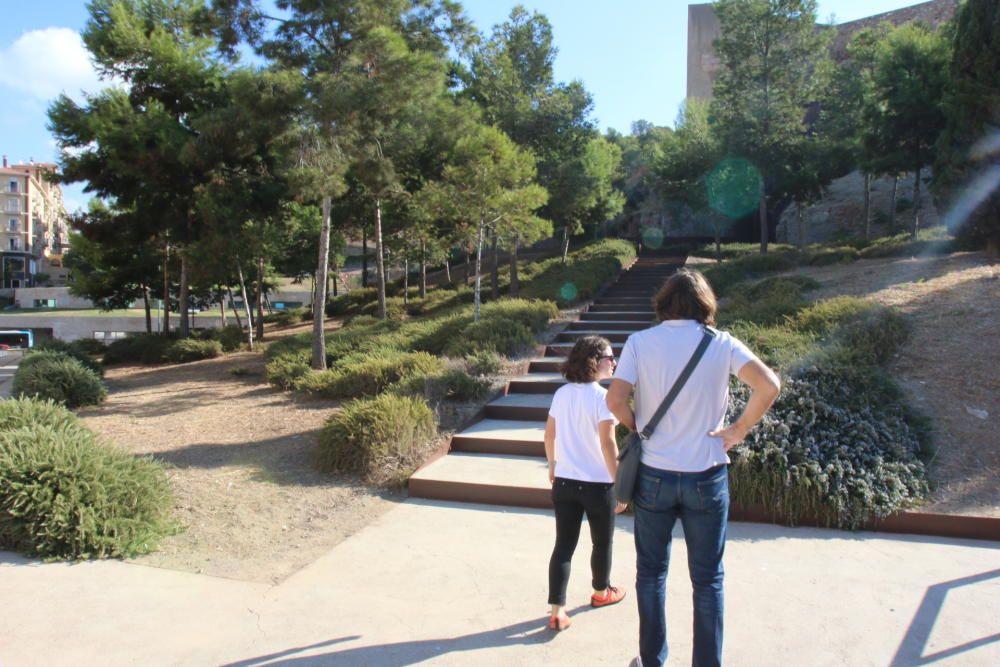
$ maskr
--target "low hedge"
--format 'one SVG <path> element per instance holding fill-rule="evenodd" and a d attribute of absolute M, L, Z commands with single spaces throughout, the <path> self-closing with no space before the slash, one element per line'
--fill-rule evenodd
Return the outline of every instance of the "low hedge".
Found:
<path fill-rule="evenodd" d="M 444 371 L 444 361 L 424 352 L 410 353 L 360 354 L 353 358 L 345 358 L 334 367 L 325 371 L 309 371 L 295 380 L 294 388 L 310 395 L 333 399 L 376 395 L 386 390 L 389 386 L 415 376 L 424 376 Z"/>
<path fill-rule="evenodd" d="M 172 495 L 162 465 L 147 458 L 139 458 L 103 443 L 67 410 L 52 403 L 26 399 L 0 400 L 0 545 L 34 556 L 59 559 L 105 557 L 126 557 L 154 550 L 160 539 L 176 530 L 177 525 L 170 517 Z"/>
<path fill-rule="evenodd" d="M 94 359 L 94 354 L 102 354 L 105 350 L 105 346 L 100 342 L 93 339 L 84 339 L 68 342 L 53 338 L 41 342 L 33 348 L 29 348 L 26 352 L 27 357 L 39 351 L 47 351 L 58 352 L 77 360 L 85 367 L 95 372 L 98 376 L 103 377 L 104 370 L 101 364 Z"/>
<path fill-rule="evenodd" d="M 199 332 L 198 338 L 176 339 L 156 334 L 142 333 L 133 335 L 115 341 L 108 346 L 103 359 L 105 365 L 120 363 L 159 364 L 160 363 L 185 363 L 219 356 L 226 347 L 238 347 L 236 332 L 240 331 L 239 340 L 242 340 L 242 333 L 238 327 L 228 328 L 212 333 Z"/>
<path fill-rule="evenodd" d="M 402 484 L 424 458 L 437 432 L 434 414 L 423 398 L 386 393 L 373 398 L 357 399 L 349 402 L 327 420 L 319 436 L 316 458 L 317 466 L 326 471 L 360 475 L 369 482 Z"/>
<path fill-rule="evenodd" d="M 182 339 L 170 343 L 164 351 L 164 360 L 173 363 L 184 363 L 217 357 L 222 354 L 222 346 L 219 341 L 213 340 Z"/>
<path fill-rule="evenodd" d="M 171 342 L 171 339 L 159 334 L 140 333 L 114 341 L 108 346 L 102 361 L 106 365 L 121 363 L 134 363 L 149 364 L 162 363 L 165 358 L 167 348 Z"/>
<path fill-rule="evenodd" d="M 11 394 L 16 397 L 34 397 L 45 400 L 50 400 L 70 408 L 98 404 L 106 398 L 107 392 L 98 374 L 85 366 L 77 359 L 60 352 L 50 351 L 37 351 L 25 356 L 14 375 L 12 383 Z"/>
<path fill-rule="evenodd" d="M 562 308 L 588 299 L 616 276 L 621 269 L 636 258 L 634 245 L 626 240 L 610 239 L 585 246 L 569 255 L 565 264 L 559 257 L 528 264 L 522 269 L 520 296 L 553 301 Z"/>

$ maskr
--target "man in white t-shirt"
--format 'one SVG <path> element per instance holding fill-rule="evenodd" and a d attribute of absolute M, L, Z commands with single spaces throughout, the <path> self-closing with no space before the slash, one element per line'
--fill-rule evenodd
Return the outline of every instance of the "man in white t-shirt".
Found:
<path fill-rule="evenodd" d="M 723 559 L 729 503 L 727 451 L 741 442 L 775 400 L 781 388 L 777 376 L 740 341 L 725 332 L 712 330 L 712 339 L 690 377 L 648 440 L 644 441 L 634 501 L 637 566 L 636 594 L 640 619 L 640 666 L 660 667 L 667 658 L 665 587 L 673 525 L 679 517 L 683 525 L 694 597 L 693 666 L 721 665 L 723 629 Z M 611 412 L 629 429 L 642 431 L 684 369 L 709 326 L 713 325 L 717 301 L 705 277 L 696 271 L 681 269 L 668 280 L 653 301 L 660 325 L 629 336 L 606 399 Z M 729 380 L 733 374 L 753 390 L 743 414 L 732 424 L 725 425 Z M 627 399 L 635 391 L 634 413 Z"/>

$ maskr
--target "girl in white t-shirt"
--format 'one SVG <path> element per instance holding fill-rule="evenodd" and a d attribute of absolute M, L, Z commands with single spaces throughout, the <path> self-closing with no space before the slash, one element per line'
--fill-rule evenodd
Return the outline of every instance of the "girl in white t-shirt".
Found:
<path fill-rule="evenodd" d="M 555 392 L 547 420 L 544 439 L 556 521 L 556 540 L 549 564 L 549 600 L 551 614 L 548 627 L 553 630 L 565 630 L 571 623 L 565 609 L 567 588 L 572 556 L 578 541 L 583 515 L 586 514 L 593 543 L 591 560 L 593 593 L 590 603 L 595 608 L 620 602 L 626 594 L 609 583 L 615 515 L 626 507 L 616 502 L 612 491 L 618 451 L 613 430 L 617 421 L 606 405 L 606 391 L 598 382 L 612 376 L 615 365 L 610 342 L 599 336 L 588 336 L 578 340 L 561 369 L 568 383 Z"/>

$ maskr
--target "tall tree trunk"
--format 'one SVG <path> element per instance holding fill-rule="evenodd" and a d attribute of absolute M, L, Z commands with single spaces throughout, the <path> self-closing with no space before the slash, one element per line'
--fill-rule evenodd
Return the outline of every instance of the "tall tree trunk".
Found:
<path fill-rule="evenodd" d="M 256 302 L 256 308 L 257 318 L 255 323 L 258 342 L 264 339 L 264 314 L 263 310 L 264 298 L 264 259 L 262 255 L 257 258 L 257 279 Z"/>
<path fill-rule="evenodd" d="M 362 287 L 364 288 L 368 287 L 368 254 L 367 233 L 366 229 L 362 226 Z"/>
<path fill-rule="evenodd" d="M 889 223 L 889 232 L 892 233 L 895 231 L 896 223 L 896 206 L 899 177 L 898 174 L 893 176 L 893 184 L 890 201 L 889 213 L 888 217 Z"/>
<path fill-rule="evenodd" d="M 251 315 L 251 309 L 240 259 L 238 254 L 236 258 L 237 266 L 238 278 L 241 290 L 241 294 L 244 305 L 244 309 L 248 324 L 247 329 L 247 338 L 248 346 L 251 351 L 254 349 L 254 330 L 253 321 Z"/>
<path fill-rule="evenodd" d="M 491 272 L 491 295 L 494 300 L 498 299 L 500 295 L 499 275 L 498 234 L 494 228 L 491 235 L 491 259 L 492 263 Z"/>
<path fill-rule="evenodd" d="M 915 172 L 913 191 L 913 206 L 912 221 L 911 238 L 916 240 L 919 228 L 920 194 L 920 183 L 921 167 L 918 167 Z"/>
<path fill-rule="evenodd" d="M 769 233 L 766 198 L 766 194 L 763 177 L 762 175 L 759 193 L 759 208 L 760 230 L 761 237 L 760 240 L 760 254 L 766 254 L 768 249 Z"/>
<path fill-rule="evenodd" d="M 152 323 L 151 308 L 149 294 L 150 291 L 148 285 L 142 284 L 142 292 L 144 308 L 146 331 L 148 333 L 152 333 Z"/>
<path fill-rule="evenodd" d="M 322 201 L 322 215 L 321 234 L 319 242 L 317 268 L 314 278 L 313 319 L 313 332 L 311 366 L 315 370 L 326 370 L 326 350 L 324 332 L 324 325 L 330 234 L 331 221 L 330 216 L 332 200 L 330 196 L 323 196 Z"/>
<path fill-rule="evenodd" d="M 802 202 L 796 202 L 796 216 L 797 230 L 798 244 L 801 248 L 804 244 L 804 208 Z"/>
<path fill-rule="evenodd" d="M 229 298 L 230 306 L 232 309 L 237 326 L 242 330 L 242 322 L 239 313 L 238 309 L 236 308 L 234 296 L 231 287 L 227 284 L 226 289 Z"/>
<path fill-rule="evenodd" d="M 480 220 L 477 237 L 475 271 L 474 298 L 474 321 L 478 322 L 480 318 L 481 306 L 481 270 L 482 248 L 484 243 L 485 225 L 483 220 Z"/>
<path fill-rule="evenodd" d="M 180 322 L 180 338 L 186 338 L 190 335 L 189 292 L 187 261 L 187 250 L 179 252 L 181 267 L 180 275 L 179 298 Z"/>
<path fill-rule="evenodd" d="M 426 258 L 426 241 L 422 239 L 420 243 L 420 264 L 419 268 L 420 272 L 420 295 L 421 299 L 426 298 L 427 294 L 427 280 L 426 271 L 427 267 Z"/>
<path fill-rule="evenodd" d="M 332 295 L 336 298 L 339 294 L 338 290 L 339 274 L 339 266 L 335 255 L 333 260 L 332 271 Z"/>
<path fill-rule="evenodd" d="M 170 248 L 169 243 L 165 244 L 163 271 L 163 335 L 169 337 L 170 321 L 169 272 L 169 256 Z"/>
<path fill-rule="evenodd" d="M 220 308 L 220 326 L 224 328 L 228 325 L 226 311 L 225 295 L 220 285 L 219 287 L 218 294 L 218 301 Z"/>
<path fill-rule="evenodd" d="M 871 174 L 865 171 L 863 183 L 863 219 L 864 239 L 868 240 L 870 236 L 871 206 Z"/>
<path fill-rule="evenodd" d="M 447 284 L 451 284 L 452 280 L 450 265 L 450 259 L 446 257 L 444 264 L 445 276 Z"/>
<path fill-rule="evenodd" d="M 512 242 L 510 257 L 510 283 L 509 296 L 516 298 L 519 294 L 518 258 L 519 240 L 519 236 L 515 235 Z"/>
<path fill-rule="evenodd" d="M 561 254 L 561 261 L 564 265 L 567 261 L 569 244 L 569 226 L 565 225 L 563 228 L 563 234 Z"/>
<path fill-rule="evenodd" d="M 377 315 L 379 319 L 386 320 L 386 282 L 384 250 L 382 234 L 381 215 L 381 202 L 379 198 L 375 199 L 375 244 L 377 267 L 377 292 L 378 306 Z"/>
<path fill-rule="evenodd" d="M 404 258 L 404 267 L 403 290 L 403 299 L 404 305 L 408 305 L 408 298 L 409 276 L 409 263 L 408 258 Z"/>
<path fill-rule="evenodd" d="M 390 282 L 390 274 L 391 252 L 388 248 L 384 248 L 384 257 L 382 267 L 384 274 L 383 279 L 384 289 L 387 295 L 388 286 Z"/>

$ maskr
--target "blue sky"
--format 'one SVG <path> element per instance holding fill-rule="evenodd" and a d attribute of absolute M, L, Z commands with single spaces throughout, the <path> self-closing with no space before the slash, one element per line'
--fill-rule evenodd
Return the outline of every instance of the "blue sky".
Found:
<path fill-rule="evenodd" d="M 559 50 L 554 69 L 558 80 L 581 79 L 594 98 L 594 115 L 602 130 L 611 127 L 627 134 L 633 120 L 644 119 L 659 125 L 672 125 L 685 94 L 687 3 L 681 0 L 527 0 L 520 4 L 546 15 L 553 26 L 555 44 Z M 81 90 L 94 91 L 101 85 L 89 67 L 86 53 L 76 34 L 88 20 L 84 0 L 37 0 L 33 3 L 4 0 L 0 28 L 0 100 L 0 151 L 15 162 L 32 158 L 38 161 L 56 161 L 55 145 L 46 128 L 45 111 L 49 101 L 61 91 L 76 97 Z M 833 15 L 838 23 L 914 4 L 913 0 L 820 0 L 818 17 L 825 21 Z M 488 33 L 493 25 L 504 20 L 515 3 L 498 0 L 467 0 L 462 4 L 479 29 Z M 71 186 L 65 189 L 66 204 L 71 210 L 86 203 L 81 187 Z"/>

